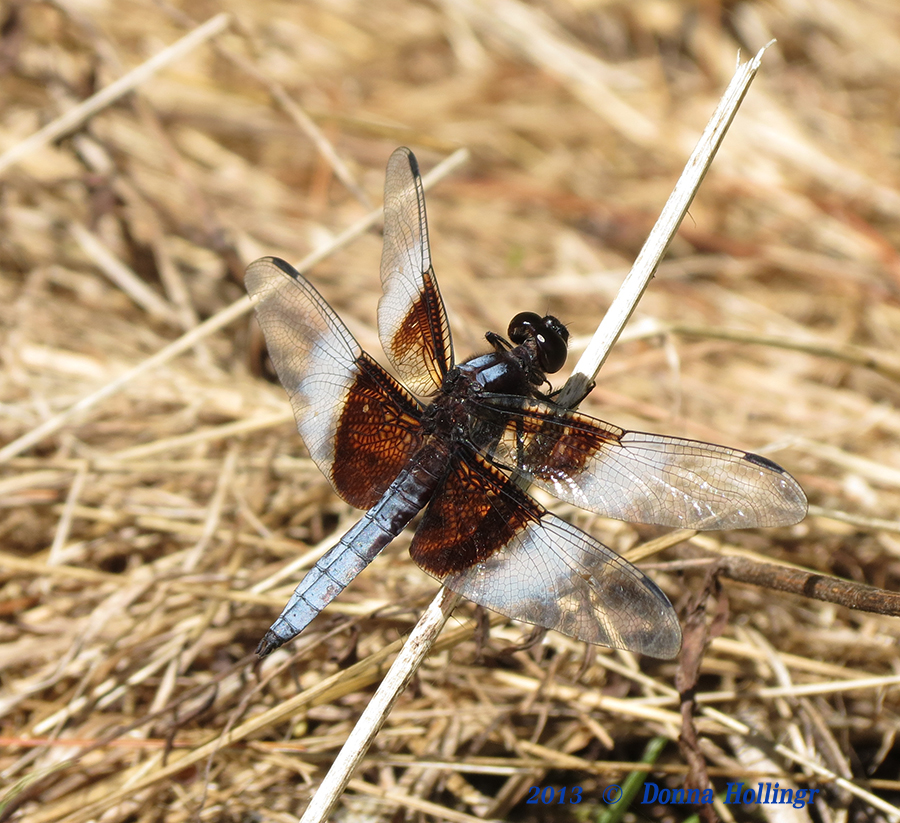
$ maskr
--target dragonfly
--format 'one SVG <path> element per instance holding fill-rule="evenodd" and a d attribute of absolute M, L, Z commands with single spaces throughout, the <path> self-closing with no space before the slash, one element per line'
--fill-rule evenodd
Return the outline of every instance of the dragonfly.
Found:
<path fill-rule="evenodd" d="M 340 317 L 306 278 L 281 258 L 263 257 L 249 265 L 245 278 L 274 368 L 290 399 L 299 433 L 310 455 L 341 498 L 366 513 L 303 577 L 280 616 L 263 637 L 256 652 L 263 657 L 296 636 L 421 512 L 409 549 L 413 562 L 451 590 L 487 609 L 591 643 L 669 660 L 678 654 L 683 637 L 675 609 L 655 581 L 589 534 L 547 510 L 522 488 L 532 484 L 565 502 L 607 517 L 635 523 L 694 529 L 734 529 L 791 525 L 804 518 L 808 502 L 798 482 L 777 464 L 760 455 L 698 441 L 626 430 L 554 403 L 547 376 L 565 366 L 569 331 L 556 317 L 524 311 L 512 318 L 505 335 L 486 333 L 490 351 L 456 363 L 449 323 L 432 264 L 423 187 L 416 157 L 402 147 L 390 156 L 385 180 L 382 288 L 377 314 L 378 336 L 399 381 L 362 349 Z"/>

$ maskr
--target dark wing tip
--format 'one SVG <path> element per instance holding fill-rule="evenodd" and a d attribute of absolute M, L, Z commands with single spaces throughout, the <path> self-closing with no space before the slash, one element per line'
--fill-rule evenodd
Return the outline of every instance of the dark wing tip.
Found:
<path fill-rule="evenodd" d="M 294 279 L 298 278 L 298 273 L 295 268 L 281 258 L 271 256 L 264 259 L 270 262 L 284 273 Z"/>
<path fill-rule="evenodd" d="M 419 164 L 415 155 L 408 147 L 402 146 L 396 149 L 392 154 L 391 158 L 405 157 L 414 176 L 420 176 Z"/>
<path fill-rule="evenodd" d="M 273 266 L 293 280 L 298 280 L 301 276 L 294 267 L 282 259 L 274 256 L 265 256 L 255 260 L 249 264 L 246 270 L 247 275 L 254 276 L 258 273 L 264 280 L 267 277 L 266 270 Z"/>
<path fill-rule="evenodd" d="M 757 454 L 748 452 L 743 455 L 744 459 L 751 463 L 770 470 L 779 474 L 786 474 L 786 471 L 779 465 L 765 457 Z"/>
<path fill-rule="evenodd" d="M 779 465 L 765 457 L 752 453 L 745 453 L 742 458 L 753 465 L 771 472 L 779 476 L 778 485 L 781 500 L 778 512 L 773 511 L 772 516 L 766 526 L 787 526 L 796 524 L 804 519 L 808 511 L 808 501 L 805 493 L 794 477 Z"/>
<path fill-rule="evenodd" d="M 657 607 L 655 618 L 637 635 L 633 638 L 634 642 L 626 644 L 625 648 L 656 659 L 669 660 L 676 658 L 682 649 L 683 639 L 682 629 L 675 610 L 667 596 L 655 582 L 638 569 L 633 569 L 642 579 L 642 595 L 651 598 Z"/>
<path fill-rule="evenodd" d="M 409 149 L 404 147 L 405 152 L 412 172 L 414 177 L 421 177 L 419 165 L 416 157 L 414 153 Z"/>
<path fill-rule="evenodd" d="M 671 660 L 679 656 L 682 648 L 683 640 L 680 624 L 675 620 L 673 625 L 667 626 L 667 630 L 660 630 L 656 635 L 640 652 L 644 655 L 663 660 Z"/>

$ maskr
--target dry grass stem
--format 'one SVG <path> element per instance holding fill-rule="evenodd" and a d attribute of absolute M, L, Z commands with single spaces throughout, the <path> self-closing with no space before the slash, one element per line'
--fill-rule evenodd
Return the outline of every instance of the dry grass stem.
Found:
<path fill-rule="evenodd" d="M 220 13 L 154 57 L 142 63 L 135 69 L 49 123 L 39 131 L 9 149 L 0 156 L 0 174 L 28 155 L 75 130 L 97 113 L 140 86 L 161 69 L 181 59 L 209 39 L 223 32 L 230 22 L 230 14 Z"/>
<path fill-rule="evenodd" d="M 662 259 L 673 240 L 749 88 L 759 69 L 765 47 L 752 60 L 740 65 L 688 160 L 683 171 L 613 302 L 607 310 L 559 397 L 560 404 L 568 408 L 582 398 L 587 387 L 592 384 L 649 285 Z"/>

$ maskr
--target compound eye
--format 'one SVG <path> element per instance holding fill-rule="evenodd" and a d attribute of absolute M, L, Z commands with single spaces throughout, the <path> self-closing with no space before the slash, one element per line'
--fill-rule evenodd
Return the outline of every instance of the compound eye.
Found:
<path fill-rule="evenodd" d="M 545 373 L 554 373 L 560 370 L 565 363 L 567 355 L 567 343 L 569 335 L 564 325 L 556 318 L 548 315 L 540 320 L 535 336 L 540 364 Z"/>
<path fill-rule="evenodd" d="M 530 338 L 535 337 L 542 322 L 542 318 L 537 314 L 533 312 L 521 312 L 515 316 L 510 322 L 508 329 L 508 336 L 511 341 L 516 344 L 521 344 Z"/>

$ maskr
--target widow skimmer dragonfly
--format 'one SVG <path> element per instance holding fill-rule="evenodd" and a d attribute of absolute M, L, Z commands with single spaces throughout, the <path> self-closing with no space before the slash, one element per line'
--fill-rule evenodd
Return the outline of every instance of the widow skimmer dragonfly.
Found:
<path fill-rule="evenodd" d="M 586 533 L 547 511 L 510 479 L 511 472 L 564 501 L 617 520 L 702 530 L 790 525 L 804 518 L 808 502 L 798 483 L 780 467 L 762 456 L 685 439 L 629 431 L 559 406 L 539 390 L 565 364 L 568 333 L 557 318 L 522 312 L 510 322 L 507 340 L 492 331 L 485 335 L 493 351 L 456 364 L 448 321 L 432 265 L 423 190 L 416 159 L 407 148 L 393 152 L 386 171 L 384 233 L 378 325 L 379 338 L 404 387 L 361 348 L 340 318 L 309 282 L 285 261 L 267 256 L 250 264 L 245 278 L 276 371 L 289 396 L 301 436 L 313 460 L 345 501 L 368 512 L 308 572 L 256 650 L 263 657 L 295 636 L 424 509 L 409 550 L 414 561 L 450 589 L 491 610 L 592 643 L 669 659 L 681 650 L 681 630 L 673 605 L 650 578 Z M 434 398 L 425 406 L 415 396 Z"/>

